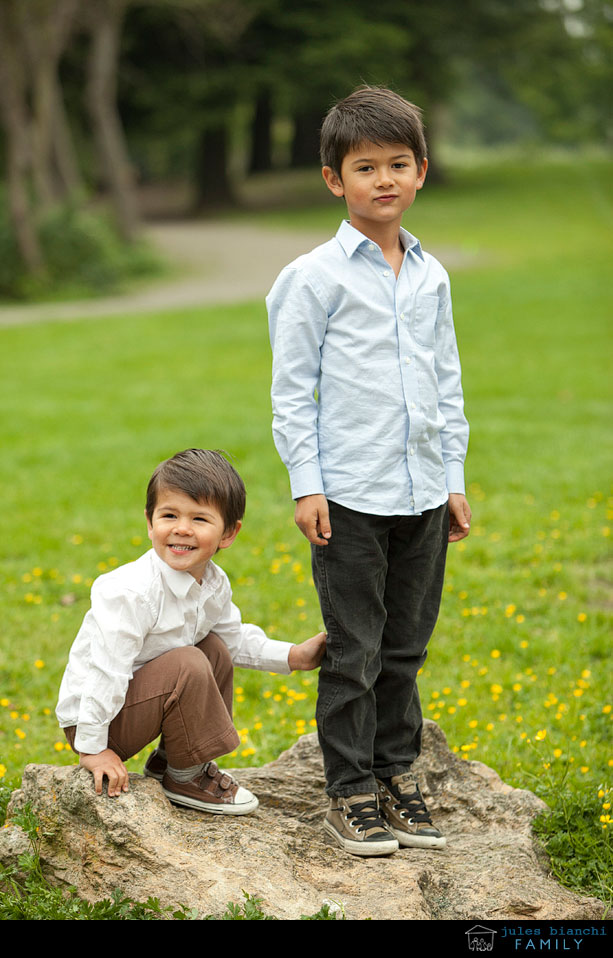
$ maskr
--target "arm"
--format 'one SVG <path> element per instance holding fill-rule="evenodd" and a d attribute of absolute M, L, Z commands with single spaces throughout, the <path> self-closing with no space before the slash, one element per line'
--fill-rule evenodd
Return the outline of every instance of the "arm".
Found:
<path fill-rule="evenodd" d="M 440 433 L 443 462 L 445 466 L 447 486 L 449 493 L 450 530 L 449 541 L 454 542 L 466 537 L 470 531 L 471 510 L 465 497 L 464 476 L 464 463 L 468 445 L 469 427 L 464 413 L 460 363 L 452 315 L 451 301 L 448 278 L 445 273 L 446 296 L 439 309 L 437 320 L 436 347 L 436 369 L 438 384 L 438 409 L 446 423 Z"/>
<path fill-rule="evenodd" d="M 287 642 L 270 639 L 261 628 L 253 624 L 242 622 L 240 611 L 232 600 L 230 585 L 225 574 L 219 569 L 223 579 L 222 587 L 225 598 L 222 609 L 215 623 L 210 625 L 210 629 L 216 633 L 227 646 L 234 664 L 241 667 L 287 674 L 296 669 L 309 670 L 317 667 L 324 653 L 325 647 L 325 633 L 320 633 L 307 640 L 299 647 Z"/>
<path fill-rule="evenodd" d="M 273 407 L 273 434 L 277 449 L 289 472 L 292 495 L 297 501 L 295 520 L 303 533 L 313 544 L 326 545 L 331 533 L 319 461 L 319 449 L 317 429 L 318 405 L 316 397 L 321 367 L 321 350 L 327 326 L 328 312 L 322 300 L 299 269 L 289 268 L 281 273 L 267 299 L 271 344 L 273 352 L 273 378 L 271 394 Z"/>
<path fill-rule="evenodd" d="M 155 620 L 155 614 L 144 597 L 131 591 L 114 578 L 109 580 L 102 576 L 92 587 L 92 606 L 85 619 L 73 648 L 69 665 L 70 676 L 68 683 L 79 695 L 75 748 L 84 756 L 97 756 L 107 751 L 109 725 L 123 706 L 129 682 L 133 675 L 134 663 Z"/>

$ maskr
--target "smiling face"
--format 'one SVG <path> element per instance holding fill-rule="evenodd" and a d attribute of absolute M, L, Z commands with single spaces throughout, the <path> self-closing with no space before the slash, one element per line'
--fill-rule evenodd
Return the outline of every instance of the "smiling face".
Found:
<path fill-rule="evenodd" d="M 188 572 L 201 583 L 208 562 L 219 549 L 229 548 L 241 527 L 241 521 L 230 531 L 226 530 L 224 520 L 216 506 L 205 502 L 198 502 L 179 490 L 165 487 L 159 490 L 159 495 L 150 520 L 147 516 L 148 534 L 157 555 L 175 570 Z"/>
<path fill-rule="evenodd" d="M 413 204 L 417 191 L 423 187 L 427 169 L 427 159 L 419 169 L 412 149 L 401 143 L 377 144 L 366 142 L 344 156 L 340 176 L 329 167 L 324 167 L 322 172 L 328 188 L 337 196 L 345 198 L 351 225 L 364 234 L 375 239 L 381 228 L 399 227 L 403 213 Z"/>

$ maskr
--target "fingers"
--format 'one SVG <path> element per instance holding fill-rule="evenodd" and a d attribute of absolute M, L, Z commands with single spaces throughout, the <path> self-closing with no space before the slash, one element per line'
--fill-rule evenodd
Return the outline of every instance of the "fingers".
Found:
<path fill-rule="evenodd" d="M 309 542 L 318 545 L 326 545 L 332 533 L 327 500 L 323 494 L 302 497 L 297 500 L 295 516 L 296 523 Z"/>
<path fill-rule="evenodd" d="M 325 542 L 331 537 L 332 533 L 329 515 L 329 509 L 327 501 L 323 496 L 324 502 L 319 509 L 319 517 L 318 532 Z"/>
<path fill-rule="evenodd" d="M 325 649 L 327 636 L 325 632 L 322 632 L 306 640 L 302 644 L 292 646 L 289 652 L 288 661 L 289 666 L 292 671 L 299 670 L 311 670 L 317 668 L 320 664 L 325 653 Z"/>
<path fill-rule="evenodd" d="M 470 531 L 470 524 L 472 516 L 469 505 L 464 495 L 458 494 L 451 494 L 449 497 L 449 519 L 450 523 L 449 542 L 455 542 L 467 537 Z"/>
<path fill-rule="evenodd" d="M 127 769 L 117 754 L 112 749 L 107 749 L 100 753 L 91 755 L 80 753 L 80 764 L 92 773 L 94 780 L 94 788 L 97 795 L 102 795 L 104 778 L 107 778 L 107 794 L 111 797 L 117 797 L 123 792 L 127 792 L 129 788 L 129 778 Z"/>
<path fill-rule="evenodd" d="M 96 794 L 100 795 L 102 794 L 103 774 L 102 769 L 97 769 L 93 772 L 94 778 L 94 785 Z"/>

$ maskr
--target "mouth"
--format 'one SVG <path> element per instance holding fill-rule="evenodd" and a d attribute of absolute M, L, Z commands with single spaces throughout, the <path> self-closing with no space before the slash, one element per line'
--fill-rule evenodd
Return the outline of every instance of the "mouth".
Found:
<path fill-rule="evenodd" d="M 169 548 L 175 552 L 186 553 L 195 549 L 195 547 L 190 545 L 173 544 L 169 544 Z"/>
<path fill-rule="evenodd" d="M 397 194 L 387 194 L 385 195 L 379 196 L 375 198 L 377 202 L 391 202 L 397 198 Z"/>

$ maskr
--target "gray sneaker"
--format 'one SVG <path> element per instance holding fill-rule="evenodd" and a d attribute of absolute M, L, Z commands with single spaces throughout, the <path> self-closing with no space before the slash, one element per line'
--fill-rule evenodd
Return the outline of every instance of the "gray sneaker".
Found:
<path fill-rule="evenodd" d="M 324 821 L 324 830 L 346 851 L 354 855 L 369 856 L 388 855 L 398 850 L 399 844 L 391 833 L 380 813 L 376 793 L 370 793 L 343 797 L 334 797 L 330 799 L 330 806 Z"/>
<path fill-rule="evenodd" d="M 428 810 L 412 773 L 408 772 L 400 775 L 394 776 L 386 782 L 376 780 L 379 787 L 379 802 L 382 813 L 391 831 L 402 847 L 432 848 L 443 848 L 446 844 L 446 839 L 438 828 L 433 825 Z"/>

